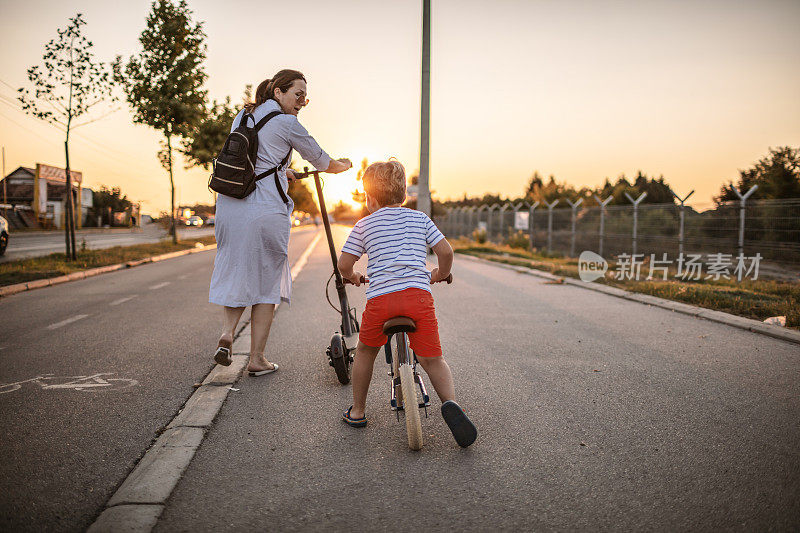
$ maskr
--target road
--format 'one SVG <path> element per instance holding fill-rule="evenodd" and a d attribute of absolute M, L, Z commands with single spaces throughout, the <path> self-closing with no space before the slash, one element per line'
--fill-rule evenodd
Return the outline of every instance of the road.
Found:
<path fill-rule="evenodd" d="M 102 379 L 136 380 L 135 387 L 107 390 L 44 389 L 35 383 L 25 383 L 17 390 L 0 394 L 0 421 L 3 431 L 3 452 L 0 458 L 0 531 L 85 530 L 160 431 L 175 415 L 193 391 L 193 384 L 203 379 L 213 366 L 212 354 L 221 328 L 220 308 L 208 303 L 208 288 L 215 252 L 204 252 L 0 299 L 0 383 L 13 383 L 51 374 L 57 378 L 103 374 Z M 314 227 L 294 230 L 290 248 L 290 260 L 296 260 L 316 233 Z M 55 379 L 44 383 L 63 384 L 71 380 Z"/>
<path fill-rule="evenodd" d="M 127 229 L 93 229 L 79 230 L 76 234 L 76 246 L 80 249 L 84 240 L 88 249 L 99 249 L 137 244 L 157 242 L 167 237 L 167 232 L 157 224 L 147 224 L 143 228 Z M 65 237 L 63 232 L 15 232 L 10 235 L 8 247 L 5 254 L 0 257 L 0 262 L 4 262 L 45 255 L 56 252 L 64 252 L 65 246 Z M 195 238 L 214 234 L 214 227 L 191 228 L 178 228 L 179 238 Z"/>
<path fill-rule="evenodd" d="M 161 515 L 156 531 L 488 530 L 795 530 L 800 522 L 800 351 L 794 344 L 572 286 L 553 284 L 492 265 L 456 258 L 454 284 L 433 286 L 445 354 L 453 370 L 458 398 L 479 428 L 479 440 L 467 450 L 457 448 L 439 414 L 437 398 L 423 424 L 425 446 L 419 453 L 408 451 L 403 426 L 389 409 L 386 367 L 378 358 L 367 406 L 370 425 L 358 431 L 343 424 L 339 415 L 350 403 L 351 387 L 339 385 L 323 353 L 338 320 L 322 294 L 331 268 L 325 240 L 321 240 L 295 281 L 292 306 L 279 308 L 266 355 L 282 365 L 278 373 L 256 378 L 245 376 L 237 383 Z M 21 380 L 46 372 L 67 375 L 115 372 L 114 377 L 137 379 L 138 386 L 102 393 L 43 389 L 30 384 L 0 397 L 0 413 L 8 452 L 2 458 L 2 530 L 84 529 L 147 446 L 210 368 L 208 347 L 214 345 L 218 329 L 217 310 L 205 302 L 213 253 L 203 253 L 0 300 L 0 313 L 12 317 L 13 328 L 1 321 L 2 381 Z M 310 241 L 313 228 L 292 237 L 292 256 Z M 364 311 L 363 289 L 350 288 L 351 304 Z M 47 327 L 82 314 L 90 316 L 52 330 Z M 108 312 L 109 305 L 134 293 L 140 295 Z M 335 229 L 340 244 L 346 230 Z"/>

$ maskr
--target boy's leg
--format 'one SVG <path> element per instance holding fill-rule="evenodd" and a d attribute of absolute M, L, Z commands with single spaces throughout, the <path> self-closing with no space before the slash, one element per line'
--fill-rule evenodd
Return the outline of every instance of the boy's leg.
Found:
<path fill-rule="evenodd" d="M 430 380 L 442 403 L 455 399 L 454 384 L 451 371 L 447 363 L 442 356 L 434 357 L 423 357 L 421 356 L 417 358 L 422 367 L 428 375 Z"/>
<path fill-rule="evenodd" d="M 350 412 L 351 418 L 363 418 L 365 415 L 365 404 L 369 386 L 373 372 L 374 362 L 380 348 L 369 346 L 360 341 L 357 346 L 352 369 L 351 376 L 353 395 L 353 406 Z"/>

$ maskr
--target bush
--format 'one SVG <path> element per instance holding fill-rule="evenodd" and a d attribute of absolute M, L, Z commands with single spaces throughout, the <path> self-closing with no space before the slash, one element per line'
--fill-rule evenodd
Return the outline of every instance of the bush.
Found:
<path fill-rule="evenodd" d="M 480 229 L 480 228 L 473 231 L 472 235 L 472 239 L 478 243 L 482 244 L 486 243 L 487 239 L 487 233 L 485 229 Z"/>
<path fill-rule="evenodd" d="M 524 232 L 520 230 L 515 232 L 509 227 L 509 234 L 504 243 L 512 248 L 516 248 L 520 249 L 529 250 L 530 246 L 530 241 L 528 235 Z"/>

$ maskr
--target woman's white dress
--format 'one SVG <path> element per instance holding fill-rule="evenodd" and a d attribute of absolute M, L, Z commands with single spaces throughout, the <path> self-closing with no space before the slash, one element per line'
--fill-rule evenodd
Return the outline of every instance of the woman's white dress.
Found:
<path fill-rule="evenodd" d="M 270 175 L 258 181 L 255 191 L 243 199 L 236 199 L 219 194 L 217 198 L 215 228 L 217 249 L 208 300 L 215 304 L 232 307 L 243 307 L 261 303 L 291 302 L 291 278 L 288 257 L 288 247 L 293 201 L 285 204 L 276 188 L 274 176 Z M 292 114 L 282 114 L 271 119 L 259 132 L 259 144 L 255 166 L 256 174 L 278 165 L 290 149 L 297 150 L 301 156 L 318 170 L 327 170 L 331 159 Z M 272 111 L 281 111 L 278 102 L 269 99 L 252 112 L 256 122 Z M 286 193 L 288 185 L 285 169 L 280 169 L 278 175 L 280 185 Z M 231 130 L 238 126 L 242 112 L 234 120 Z"/>

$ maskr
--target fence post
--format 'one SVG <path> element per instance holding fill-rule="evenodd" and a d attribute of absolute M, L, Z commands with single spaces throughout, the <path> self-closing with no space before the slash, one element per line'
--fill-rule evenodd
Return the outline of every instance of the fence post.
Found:
<path fill-rule="evenodd" d="M 499 236 L 500 242 L 502 242 L 504 226 L 504 215 L 508 205 L 510 205 L 508 202 L 500 207 L 499 216 L 499 225 L 498 223 L 499 231 Z"/>
<path fill-rule="evenodd" d="M 684 236 L 685 202 L 696 191 L 692 190 L 686 197 L 682 199 L 679 197 L 672 191 L 671 192 L 675 198 L 679 201 L 680 205 L 679 220 L 679 257 L 683 257 L 684 245 Z"/>
<path fill-rule="evenodd" d="M 551 253 L 552 237 L 552 211 L 555 206 L 560 202 L 557 198 L 553 203 L 544 202 L 548 209 L 548 220 L 547 243 L 547 247 L 548 253 Z"/>
<path fill-rule="evenodd" d="M 593 195 L 597 201 L 601 209 L 600 214 L 599 237 L 599 244 L 598 255 L 603 256 L 604 232 L 604 223 L 605 209 L 609 202 L 613 200 L 613 195 L 611 195 L 604 200 L 602 200 L 598 195 Z"/>
<path fill-rule="evenodd" d="M 477 222 L 479 217 L 477 213 L 478 211 L 478 206 L 469 206 L 468 224 L 466 232 L 467 232 L 467 237 L 471 238 L 473 233 L 477 227 Z"/>
<path fill-rule="evenodd" d="M 731 188 L 740 199 L 740 219 L 739 240 L 738 244 L 739 250 L 739 256 L 743 256 L 743 252 L 745 224 L 745 204 L 746 200 L 758 187 L 758 185 L 753 185 L 748 192 L 743 195 L 733 186 L 731 184 Z"/>
<path fill-rule="evenodd" d="M 578 207 L 583 202 L 583 198 L 579 198 L 575 203 L 568 199 L 567 200 L 572 210 L 571 225 L 571 241 L 570 256 L 573 257 L 575 256 L 575 250 L 576 228 L 576 211 Z"/>
<path fill-rule="evenodd" d="M 647 192 L 643 192 L 635 201 L 627 192 L 623 193 L 634 206 L 633 217 L 633 232 L 632 251 L 632 255 L 636 255 L 637 251 L 637 235 L 638 213 L 638 206 L 641 201 L 647 196 Z"/>
<path fill-rule="evenodd" d="M 531 248 L 532 252 L 534 248 L 534 212 L 535 208 L 539 205 L 539 201 L 535 201 L 529 208 L 529 237 Z"/>

